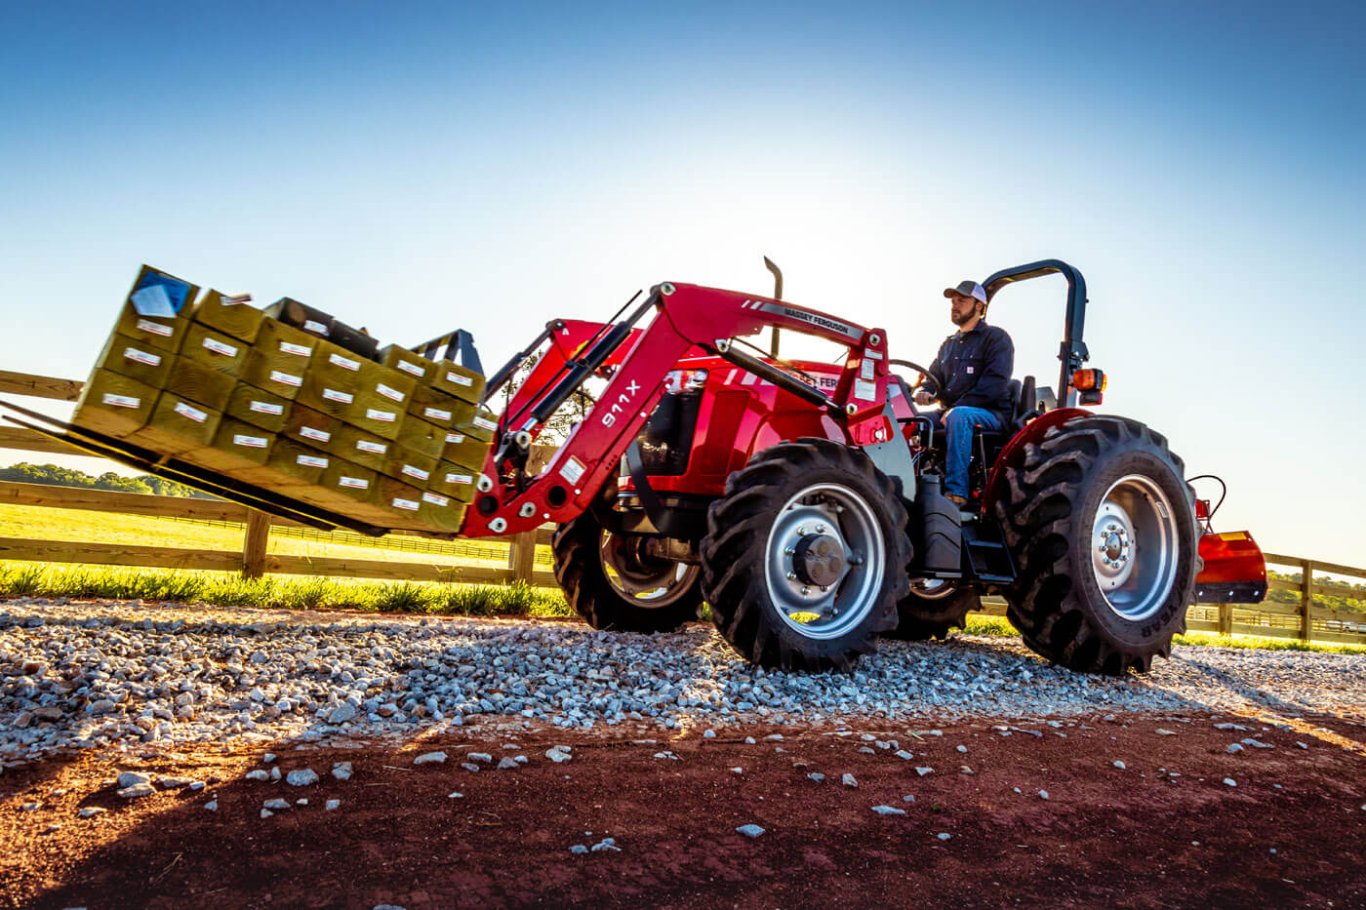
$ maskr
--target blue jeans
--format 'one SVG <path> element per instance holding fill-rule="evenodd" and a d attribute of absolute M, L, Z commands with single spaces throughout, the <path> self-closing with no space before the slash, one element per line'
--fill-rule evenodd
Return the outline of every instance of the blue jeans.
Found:
<path fill-rule="evenodd" d="M 927 412 L 923 416 L 934 418 L 936 429 L 945 433 L 947 449 L 946 475 L 942 493 L 968 498 L 968 469 L 972 449 L 971 442 L 974 427 L 996 431 L 1003 429 L 1003 422 L 994 412 L 977 407 L 959 406 L 943 412 Z"/>

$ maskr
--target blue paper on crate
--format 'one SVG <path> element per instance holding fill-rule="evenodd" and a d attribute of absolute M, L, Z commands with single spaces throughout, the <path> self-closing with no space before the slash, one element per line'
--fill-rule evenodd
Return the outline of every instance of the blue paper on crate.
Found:
<path fill-rule="evenodd" d="M 137 313 L 142 316 L 171 318 L 178 314 L 185 305 L 191 286 L 187 283 L 160 273 L 149 271 L 142 277 L 130 298 Z"/>

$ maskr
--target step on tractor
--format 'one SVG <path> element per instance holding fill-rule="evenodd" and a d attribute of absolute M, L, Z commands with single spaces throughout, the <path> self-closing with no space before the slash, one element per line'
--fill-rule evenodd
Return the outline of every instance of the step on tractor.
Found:
<path fill-rule="evenodd" d="M 766 260 L 776 282 L 772 298 L 665 281 L 630 302 L 608 324 L 558 319 L 489 379 L 486 400 L 503 391 L 507 401 L 462 536 L 514 535 L 553 522 L 555 574 L 570 604 L 595 629 L 665 633 L 696 617 L 705 602 L 718 632 L 746 659 L 766 667 L 814 671 L 849 668 L 881 638 L 940 639 L 995 593 L 1026 644 L 1047 659 L 1077 671 L 1114 675 L 1148 670 L 1155 655 L 1167 656 L 1192 602 L 1259 602 L 1267 590 L 1263 556 L 1248 533 L 1214 534 L 1208 501 L 1198 500 L 1166 438 L 1134 419 L 1094 413 L 1107 383 L 1083 341 L 1087 292 L 1082 273 L 1059 259 L 999 271 L 982 282 L 989 300 L 1013 283 L 1054 273 L 1066 278 L 1067 296 L 1057 390 L 1036 387 L 1034 376 L 1012 381 L 1013 413 L 1004 431 L 973 434 L 970 497 L 960 508 L 941 492 L 945 442 L 912 399 L 912 383 L 935 386 L 933 370 L 895 357 L 885 331 L 785 302 L 780 271 Z M 595 403 L 542 470 L 528 469 L 535 438 L 555 412 L 593 376 L 607 381 Z M 843 363 L 779 358 L 779 331 L 818 336 L 847 349 Z M 772 329 L 768 351 L 743 340 Z"/>

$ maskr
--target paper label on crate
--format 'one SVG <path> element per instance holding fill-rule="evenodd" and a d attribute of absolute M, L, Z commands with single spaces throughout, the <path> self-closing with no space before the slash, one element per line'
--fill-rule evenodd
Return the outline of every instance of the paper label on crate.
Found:
<path fill-rule="evenodd" d="M 473 379 L 453 371 L 448 371 L 446 375 L 446 381 L 458 385 L 466 387 L 472 387 L 473 383 Z"/>
<path fill-rule="evenodd" d="M 463 434 L 457 433 L 448 433 L 446 437 L 447 444 L 462 444 L 466 438 Z"/>
<path fill-rule="evenodd" d="M 303 330 L 324 336 L 329 336 L 329 331 L 327 325 L 313 320 L 306 320 L 302 326 Z"/>
<path fill-rule="evenodd" d="M 405 396 L 403 392 L 381 383 L 377 385 L 376 390 L 379 394 L 396 402 L 402 402 Z"/>
<path fill-rule="evenodd" d="M 401 473 L 422 481 L 427 481 L 430 477 L 430 472 L 414 466 L 405 464 L 401 469 Z"/>
<path fill-rule="evenodd" d="M 208 416 L 206 412 L 192 406 L 185 402 L 177 402 L 173 409 L 178 414 L 198 423 L 204 423 Z"/>
<path fill-rule="evenodd" d="M 866 401 L 875 401 L 877 396 L 875 383 L 859 380 L 855 380 L 854 385 L 853 398 Z"/>
<path fill-rule="evenodd" d="M 252 300 L 251 294 L 244 294 L 235 296 L 221 296 L 220 301 L 222 306 L 234 306 L 246 304 Z"/>
<path fill-rule="evenodd" d="M 874 361 L 864 358 L 861 363 L 861 370 L 860 375 L 862 380 L 869 381 L 873 381 L 875 374 L 875 365 Z"/>
<path fill-rule="evenodd" d="M 448 421 L 454 418 L 452 411 L 431 407 L 425 407 L 422 412 L 424 417 L 434 420 Z"/>
<path fill-rule="evenodd" d="M 296 457 L 296 463 L 303 466 L 314 468 L 327 468 L 329 464 L 329 460 L 327 458 L 301 454 Z"/>
<path fill-rule="evenodd" d="M 213 353 L 221 355 L 229 358 L 236 357 L 239 351 L 237 347 L 225 343 L 217 339 L 210 337 L 206 337 L 202 343 L 203 347 Z"/>
<path fill-rule="evenodd" d="M 392 506 L 395 508 L 410 511 L 416 511 L 420 509 L 420 502 L 413 500 L 397 497 L 392 499 Z"/>
<path fill-rule="evenodd" d="M 387 444 L 362 439 L 357 441 L 356 446 L 357 450 L 373 454 L 385 454 L 387 450 Z"/>
<path fill-rule="evenodd" d="M 416 377 L 421 378 L 425 375 L 425 370 L 421 365 L 405 361 L 400 360 L 394 365 L 400 370 L 408 373 Z"/>
<path fill-rule="evenodd" d="M 297 356 L 308 357 L 311 355 L 312 348 L 307 346 L 292 343 L 284 341 L 279 341 L 279 349 L 281 353 Z"/>
<path fill-rule="evenodd" d="M 145 332 L 163 337 L 171 337 L 174 332 L 173 326 L 171 326 L 145 319 L 138 319 L 135 324 L 137 329 Z"/>
<path fill-rule="evenodd" d="M 162 361 L 162 356 L 146 352 L 131 347 L 127 347 L 124 352 L 124 358 L 135 362 L 154 367 L 160 365 Z"/>
<path fill-rule="evenodd" d="M 338 486 L 356 489 L 368 489 L 370 484 L 368 479 L 351 477 L 345 476 L 341 476 L 338 481 Z"/>
<path fill-rule="evenodd" d="M 299 429 L 299 435 L 312 440 L 324 443 L 330 442 L 331 437 L 331 433 L 326 431 L 307 426 L 304 426 Z"/>
<path fill-rule="evenodd" d="M 354 400 L 354 395 L 343 391 L 325 388 L 322 393 L 321 397 L 326 400 L 332 401 L 344 404 L 351 404 Z"/>
<path fill-rule="evenodd" d="M 298 376 L 278 371 L 272 370 L 269 375 L 270 380 L 292 387 L 300 387 L 302 384 L 302 378 Z"/>
<path fill-rule="evenodd" d="M 330 364 L 349 371 L 358 372 L 360 368 L 360 362 L 354 359 L 348 358 L 336 353 L 329 354 L 328 360 Z"/>
<path fill-rule="evenodd" d="M 266 414 L 274 416 L 282 416 L 284 412 L 284 406 L 282 405 L 264 401 L 254 400 L 249 403 L 249 410 L 254 412 Z"/>
<path fill-rule="evenodd" d="M 473 425 L 484 430 L 493 431 L 497 429 L 497 423 L 482 417 L 477 416 L 472 419 Z"/>
<path fill-rule="evenodd" d="M 140 399 L 136 397 L 126 396 L 111 393 L 107 393 L 102 396 L 102 401 L 104 404 L 116 407 L 135 408 L 140 407 Z"/>
<path fill-rule="evenodd" d="M 469 485 L 473 483 L 473 475 L 453 473 L 447 473 L 445 476 L 445 482 L 449 484 Z"/>
<path fill-rule="evenodd" d="M 586 470 L 586 466 L 571 455 L 559 470 L 559 474 L 572 484 L 578 484 Z"/>
<path fill-rule="evenodd" d="M 441 507 L 448 507 L 450 501 L 448 498 L 435 493 L 428 492 L 424 492 L 422 496 L 423 501 Z"/>
<path fill-rule="evenodd" d="M 266 448 L 270 441 L 264 437 L 259 437 L 242 434 L 235 434 L 233 437 L 233 443 L 239 446 L 255 448 Z"/>
<path fill-rule="evenodd" d="M 396 421 L 397 417 L 395 412 L 376 409 L 367 409 L 366 415 L 368 419 L 380 422 L 392 423 Z"/>

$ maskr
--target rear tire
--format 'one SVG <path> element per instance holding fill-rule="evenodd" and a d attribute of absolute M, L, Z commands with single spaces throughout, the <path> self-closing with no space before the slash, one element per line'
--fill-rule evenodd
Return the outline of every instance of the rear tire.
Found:
<path fill-rule="evenodd" d="M 702 600 L 699 586 L 700 568 L 645 556 L 633 547 L 637 540 L 612 537 L 589 512 L 557 528 L 552 543 L 557 579 L 571 607 L 594 629 L 644 633 L 671 632 L 697 617 Z"/>
<path fill-rule="evenodd" d="M 1169 656 L 1173 635 L 1185 630 L 1185 618 L 1199 564 L 1193 504 L 1181 460 L 1170 453 L 1165 439 L 1138 422 L 1118 417 L 1085 417 L 1049 429 L 1040 443 L 1027 445 L 1023 465 L 1006 469 L 1010 501 L 998 501 L 996 510 L 1018 568 L 1018 582 L 1006 591 L 1008 617 L 1028 646 L 1051 661 L 1078 671 L 1120 676 L 1129 670 L 1147 672 L 1155 655 Z"/>
<path fill-rule="evenodd" d="M 906 597 L 897 603 L 898 621 L 896 628 L 884 634 L 886 638 L 911 641 L 921 641 L 946 638 L 952 628 L 965 628 L 967 613 L 981 609 L 980 595 L 974 590 L 954 588 L 941 594 L 934 591 L 921 589 L 913 582 Z"/>
<path fill-rule="evenodd" d="M 720 634 L 744 657 L 762 666 L 815 671 L 849 669 L 861 655 L 875 650 L 878 635 L 896 625 L 896 602 L 908 589 L 907 567 L 911 557 L 906 511 L 895 485 L 861 451 L 822 438 L 778 444 L 758 454 L 747 467 L 729 476 L 723 497 L 713 503 L 708 513 L 708 533 L 701 543 L 703 591 Z"/>

